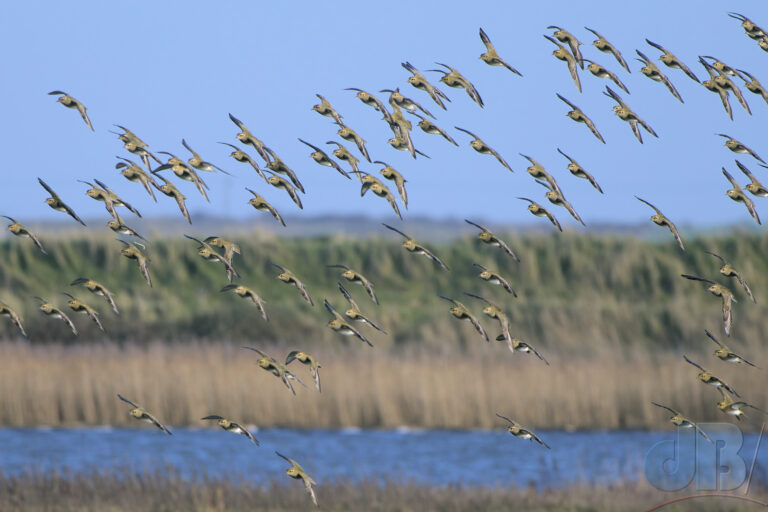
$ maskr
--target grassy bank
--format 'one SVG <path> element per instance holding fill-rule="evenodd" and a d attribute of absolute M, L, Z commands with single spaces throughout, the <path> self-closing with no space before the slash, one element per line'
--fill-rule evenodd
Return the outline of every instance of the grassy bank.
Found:
<path fill-rule="evenodd" d="M 142 511 L 163 512 L 288 511 L 313 509 L 301 485 L 291 481 L 284 482 L 276 480 L 267 485 L 205 478 L 196 483 L 190 483 L 169 472 L 139 473 L 124 471 L 79 476 L 62 474 L 32 474 L 19 477 L 0 477 L 0 509 L 7 512 L 22 511 L 138 512 Z M 317 489 L 320 510 L 338 511 L 401 512 L 411 511 L 430 512 L 506 512 L 512 510 L 543 512 L 604 512 L 645 510 L 684 493 L 663 493 L 643 483 L 598 487 L 583 486 L 538 492 L 528 489 L 446 487 L 429 487 L 404 483 L 390 483 L 382 485 L 372 482 L 359 484 L 339 483 L 320 485 Z M 679 503 L 661 510 L 731 511 L 756 510 L 757 505 L 733 499 L 708 497 Z M 766 491 L 753 486 L 749 497 L 768 501 Z"/>
<path fill-rule="evenodd" d="M 199 418 L 214 413 L 260 426 L 280 426 L 326 428 L 354 426 L 368 427 L 503 428 L 494 412 L 510 415 L 534 429 L 591 428 L 673 428 L 665 422 L 669 414 L 649 404 L 652 400 L 677 408 L 698 421 L 731 421 L 714 406 L 720 398 L 715 389 L 697 381 L 697 370 L 684 362 L 681 356 L 665 352 L 654 356 L 642 351 L 618 358 L 608 351 L 599 357 L 574 357 L 549 352 L 550 367 L 532 356 L 510 353 L 501 342 L 489 347 L 480 340 L 476 350 L 460 355 L 408 351 L 395 355 L 356 345 L 344 350 L 314 350 L 321 364 L 322 394 L 314 390 L 307 369 L 295 363 L 290 366 L 311 389 L 296 386 L 297 396 L 293 396 L 276 377 L 254 365 L 258 355 L 227 344 L 185 344 L 122 348 L 112 345 L 39 346 L 6 342 L 0 345 L 0 425 L 139 425 L 127 415 L 127 406 L 115 397 L 118 392 L 145 406 L 162 421 L 171 425 L 203 425 Z M 750 403 L 768 410 L 765 371 L 724 363 L 711 356 L 711 349 L 688 353 L 728 382 Z M 753 410 L 741 427 L 759 430 L 760 414 Z M 290 348 L 262 347 L 281 360 Z M 748 354 L 758 363 L 768 360 L 767 353 Z"/>
<path fill-rule="evenodd" d="M 197 256 L 195 243 L 182 238 L 157 239 L 147 248 L 155 287 L 145 285 L 134 262 L 120 256 L 120 245 L 111 237 L 47 239 L 48 256 L 41 255 L 32 245 L 16 239 L 0 240 L 0 299 L 20 310 L 32 341 L 76 341 L 63 323 L 43 316 L 31 296 L 40 295 L 66 308 L 61 291 L 69 291 L 101 311 L 108 339 L 139 342 L 197 339 L 296 343 L 310 339 L 312 347 L 340 347 L 339 337 L 324 326 L 330 317 L 321 304 L 325 296 L 338 308 L 346 306 L 336 287 L 340 271 L 325 266 L 341 262 L 365 274 L 374 283 L 381 305 L 372 304 L 358 285 L 347 285 L 365 313 L 389 330 L 390 336 L 371 335 L 378 350 L 413 345 L 438 349 L 457 349 L 473 344 L 478 340 L 472 330 L 452 320 L 447 311 L 449 305 L 437 297 L 437 293 L 460 299 L 478 316 L 490 332 L 497 332 L 496 322 L 480 315 L 482 303 L 462 295 L 463 291 L 475 291 L 499 303 L 509 314 L 515 334 L 540 346 L 577 352 L 601 349 L 663 348 L 699 345 L 703 327 L 721 333 L 720 301 L 706 292 L 704 285 L 680 278 L 683 271 L 716 279 L 733 289 L 739 302 L 734 306 L 734 343 L 738 348 L 761 344 L 768 325 L 768 236 L 741 234 L 717 238 L 688 240 L 686 254 L 667 241 L 660 243 L 628 237 L 577 234 L 506 236 L 522 260 L 519 264 L 499 250 L 468 237 L 441 244 L 428 244 L 451 268 L 450 272 L 439 271 L 428 259 L 405 252 L 396 238 L 280 238 L 258 231 L 236 237 L 243 253 L 234 260 L 244 282 L 265 299 L 270 322 L 262 321 L 253 305 L 219 289 L 227 282 L 220 265 L 206 262 Z M 750 302 L 735 281 L 718 275 L 719 261 L 704 253 L 705 248 L 725 255 L 742 273 L 757 297 L 757 305 Z M 114 291 L 122 314 L 114 315 L 102 299 L 68 283 L 81 275 L 96 279 Z M 317 305 L 313 308 L 302 301 L 296 289 L 279 282 L 271 260 L 292 269 L 306 285 Z M 518 293 L 518 299 L 479 279 L 475 261 L 504 274 Z M 98 341 L 104 337 L 85 316 L 73 315 L 82 335 L 77 340 Z M 0 336 L 17 336 L 16 331 L 7 320 L 1 320 Z"/>

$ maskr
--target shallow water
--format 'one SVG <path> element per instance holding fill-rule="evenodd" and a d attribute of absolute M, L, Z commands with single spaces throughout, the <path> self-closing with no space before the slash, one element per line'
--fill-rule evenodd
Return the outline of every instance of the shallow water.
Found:
<path fill-rule="evenodd" d="M 552 449 L 511 436 L 505 431 L 398 430 L 312 430 L 270 429 L 252 430 L 262 445 L 257 447 L 241 435 L 231 434 L 219 429 L 175 428 L 171 437 L 151 427 L 136 429 L 96 427 L 92 428 L 0 428 L 0 470 L 8 475 L 29 471 L 62 471 L 81 472 L 124 468 L 145 469 L 171 466 L 183 475 L 192 478 L 203 473 L 254 482 L 268 482 L 287 468 L 287 463 L 275 455 L 276 450 L 296 460 L 318 481 L 373 479 L 416 482 L 434 485 L 481 485 L 559 487 L 580 483 L 599 484 L 643 479 L 646 452 L 658 441 L 677 438 L 674 430 L 658 432 L 634 431 L 596 431 L 580 432 L 542 431 L 538 434 Z M 746 433 L 741 454 L 751 464 L 758 435 Z M 753 482 L 759 480 L 768 466 L 768 443 L 764 443 L 758 457 L 758 471 Z"/>

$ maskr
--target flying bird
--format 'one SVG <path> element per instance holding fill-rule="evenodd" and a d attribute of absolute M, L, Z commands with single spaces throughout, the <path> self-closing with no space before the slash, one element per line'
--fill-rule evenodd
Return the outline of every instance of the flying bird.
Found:
<path fill-rule="evenodd" d="M 601 188 L 593 176 L 588 172 L 576 161 L 561 150 L 557 147 L 557 151 L 562 155 L 569 160 L 570 164 L 567 167 L 570 173 L 579 178 L 587 179 L 593 187 L 597 190 L 602 194 L 603 192 Z"/>
<path fill-rule="evenodd" d="M 546 217 L 558 230 L 562 232 L 562 228 L 559 222 L 555 216 L 544 207 L 538 203 L 528 198 L 522 197 L 518 197 L 518 199 L 528 202 L 529 204 L 527 208 L 534 216 L 542 217 Z"/>
<path fill-rule="evenodd" d="M 646 38 L 646 43 L 664 53 L 658 59 L 668 67 L 681 70 L 695 82 L 700 83 L 700 81 L 687 65 L 686 65 L 671 52 L 659 44 L 653 42 Z"/>
<path fill-rule="evenodd" d="M 683 242 L 675 225 L 656 207 L 647 201 L 636 196 L 635 198 L 652 208 L 657 213 L 649 219 L 656 224 L 663 227 L 667 227 L 671 232 L 680 246 L 681 250 L 685 250 Z"/>
<path fill-rule="evenodd" d="M 262 211 L 266 211 L 270 213 L 279 223 L 285 227 L 286 225 L 283 219 L 275 208 L 262 197 L 262 196 L 251 189 L 246 187 L 246 190 L 251 193 L 254 197 L 250 199 L 248 203 L 256 209 Z"/>
<path fill-rule="evenodd" d="M 472 221 L 465 219 L 465 222 L 481 230 L 481 231 L 477 236 L 483 243 L 500 248 L 507 254 L 517 261 L 519 262 L 520 259 L 505 242 L 488 229 Z"/>
<path fill-rule="evenodd" d="M 432 260 L 444 270 L 449 270 L 447 266 L 433 253 L 420 244 L 416 242 L 413 238 L 399 230 L 387 224 L 383 224 L 384 227 L 401 235 L 405 240 L 402 245 L 406 250 L 415 254 L 422 255 Z"/>
<path fill-rule="evenodd" d="M 605 144 L 605 140 L 604 139 L 597 129 L 593 121 L 587 116 L 576 106 L 568 100 L 558 93 L 556 93 L 557 97 L 573 109 L 567 113 L 567 116 L 576 122 L 583 123 L 587 126 L 596 138 Z"/>
<path fill-rule="evenodd" d="M 318 507 L 318 504 L 315 492 L 312 486 L 317 484 L 296 461 L 276 451 L 275 453 L 280 457 L 284 459 L 292 465 L 286 472 L 287 475 L 292 478 L 303 482 L 306 491 L 310 496 L 314 505 Z"/>
<path fill-rule="evenodd" d="M 685 103 L 677 90 L 667 76 L 644 54 L 640 50 L 636 50 L 636 52 L 640 57 L 639 61 L 645 65 L 640 70 L 642 74 L 655 81 L 663 83 L 668 89 L 672 95 L 682 103 Z"/>
<path fill-rule="evenodd" d="M 760 225 L 761 223 L 760 219 L 753 202 L 746 194 L 730 173 L 723 167 L 722 172 L 731 184 L 733 188 L 727 190 L 726 195 L 734 201 L 743 203 L 754 220 Z"/>
<path fill-rule="evenodd" d="M 114 294 L 102 284 L 86 277 L 79 277 L 70 283 L 70 286 L 83 285 L 89 292 L 102 297 L 106 300 L 116 314 L 120 314 L 114 298 Z"/>
<path fill-rule="evenodd" d="M 470 322 L 471 324 L 479 334 L 485 338 L 486 342 L 488 342 L 489 338 L 485 330 L 475 316 L 471 314 L 466 306 L 460 302 L 445 296 L 439 295 L 439 297 L 447 301 L 451 302 L 452 306 L 449 311 L 454 317 L 460 320 Z"/>
<path fill-rule="evenodd" d="M 86 125 L 93 131 L 94 131 L 92 124 L 86 112 L 87 108 L 80 102 L 65 92 L 56 90 L 48 93 L 50 95 L 58 95 L 57 101 L 66 107 L 77 109 Z"/>
<path fill-rule="evenodd" d="M 705 329 L 706 334 L 718 347 L 718 349 L 714 351 L 713 356 L 714 355 L 723 361 L 731 363 L 743 363 L 753 367 L 758 368 L 757 366 L 731 350 L 728 346 L 721 342 L 713 335 L 709 331 Z"/>
<path fill-rule="evenodd" d="M 669 418 L 669 421 L 678 427 L 683 428 L 693 428 L 703 436 L 707 440 L 711 443 L 714 443 L 710 437 L 694 422 L 684 416 L 679 412 L 667 406 L 654 402 L 650 402 L 656 406 L 672 412 L 673 416 Z"/>
<path fill-rule="evenodd" d="M 223 429 L 228 432 L 243 435 L 256 445 L 259 446 L 259 441 L 244 427 L 237 423 L 217 415 L 208 415 L 210 416 L 203 417 L 202 420 L 217 420 L 217 424 Z"/>
<path fill-rule="evenodd" d="M 322 366 L 318 364 L 317 360 L 311 355 L 302 351 L 292 350 L 287 356 L 285 362 L 285 366 L 288 366 L 292 361 L 296 360 L 309 367 L 311 377 L 313 378 L 316 389 L 321 393 L 321 387 L 319 375 L 319 370 Z"/>
<path fill-rule="evenodd" d="M 578 74 L 577 65 L 580 65 L 577 60 L 566 48 L 551 37 L 545 35 L 544 37 L 556 45 L 559 48 L 551 53 L 558 59 L 566 62 L 571 76 L 579 92 L 583 92 Z"/>
<path fill-rule="evenodd" d="M 48 206 L 57 211 L 65 213 L 84 226 L 87 226 L 74 211 L 73 209 L 63 202 L 56 192 L 49 186 L 42 179 L 38 177 L 38 181 L 43 188 L 52 196 L 48 198 L 44 201 Z"/>
<path fill-rule="evenodd" d="M 304 300 L 308 302 L 310 306 L 314 306 L 314 303 L 307 291 L 304 284 L 289 270 L 282 266 L 270 261 L 269 264 L 279 269 L 280 271 L 276 278 L 287 284 L 291 285 L 297 288 Z"/>
<path fill-rule="evenodd" d="M 481 27 L 479 33 L 481 39 L 486 48 L 486 52 L 480 55 L 480 58 L 487 64 L 493 66 L 502 66 L 521 77 L 523 76 L 518 70 L 514 68 L 499 56 L 494 46 L 487 35 Z"/>
<path fill-rule="evenodd" d="M 168 428 L 162 424 L 151 414 L 143 408 L 137 405 L 131 401 L 119 394 L 117 394 L 119 399 L 127 403 L 133 407 L 129 412 L 132 417 L 138 420 L 153 424 L 157 428 L 170 435 L 172 434 Z"/>
<path fill-rule="evenodd" d="M 550 447 L 543 441 L 532 431 L 524 427 L 518 423 L 506 417 L 496 413 L 496 416 L 508 422 L 507 431 L 515 437 L 523 439 L 535 440 L 536 442 L 549 449 Z"/>
<path fill-rule="evenodd" d="M 455 126 L 456 129 L 470 135 L 474 139 L 470 142 L 470 146 L 479 153 L 492 155 L 506 168 L 512 172 L 514 172 L 506 161 L 501 156 L 498 152 L 489 146 L 481 139 L 476 135 L 468 130 Z"/>
<path fill-rule="evenodd" d="M 36 235 L 23 225 L 14 219 L 8 216 L 2 215 L 2 217 L 8 219 L 12 224 L 8 225 L 7 229 L 14 235 L 17 236 L 30 238 L 42 253 L 48 255 L 42 244 Z"/>
<path fill-rule="evenodd" d="M 749 297 L 754 302 L 756 302 L 751 290 L 739 272 L 723 257 L 711 251 L 704 251 L 717 259 L 721 262 L 721 267 L 719 271 L 723 276 L 730 277 L 734 277 L 743 288 Z"/>
<path fill-rule="evenodd" d="M 628 65 L 624 59 L 620 51 L 613 46 L 606 38 L 596 31 L 585 26 L 585 29 L 593 33 L 598 38 L 592 42 L 593 46 L 600 51 L 606 53 L 610 53 L 625 69 L 628 73 L 632 73 Z"/>
<path fill-rule="evenodd" d="M 708 284 L 707 291 L 716 296 L 722 298 L 722 312 L 724 331 L 727 336 L 730 336 L 730 332 L 732 323 L 732 303 L 737 302 L 731 290 L 726 287 L 708 279 L 688 274 L 681 274 L 682 277 L 691 280 L 701 281 Z"/>

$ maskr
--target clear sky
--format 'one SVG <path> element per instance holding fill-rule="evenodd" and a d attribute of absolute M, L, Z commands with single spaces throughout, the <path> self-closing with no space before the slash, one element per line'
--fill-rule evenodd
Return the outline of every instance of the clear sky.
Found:
<path fill-rule="evenodd" d="M 677 70 L 660 65 L 686 101 L 680 104 L 662 85 L 640 74 L 635 48 L 656 60 L 660 52 L 644 43 L 646 37 L 667 47 L 691 67 L 701 80 L 707 77 L 696 56 L 710 54 L 751 73 L 768 86 L 768 57 L 727 12 L 736 10 L 768 28 L 768 12 L 757 2 L 681 2 L 518 2 L 475 3 L 459 2 L 410 2 L 406 4 L 371 2 L 114 2 L 92 1 L 57 5 L 28 2 L 9 2 L 0 18 L 0 45 L 4 48 L 0 86 L 3 104 L 0 212 L 20 219 L 65 218 L 42 203 L 47 196 L 35 178 L 41 176 L 83 217 L 108 217 L 102 205 L 83 195 L 87 187 L 75 180 L 99 178 L 147 215 L 178 215 L 174 201 L 161 195 L 155 205 L 139 185 L 127 182 L 114 168 L 117 155 L 130 156 L 110 130 L 114 122 L 130 128 L 155 151 L 164 150 L 189 158 L 180 141 L 183 137 L 204 157 L 234 175 L 202 173 L 210 188 L 211 204 L 206 203 L 190 183 L 176 183 L 187 197 L 191 214 L 228 215 L 243 219 L 266 215 L 251 209 L 244 186 L 255 188 L 286 216 L 300 213 L 285 193 L 264 183 L 250 168 L 227 157 L 230 150 L 216 141 L 234 142 L 238 130 L 226 114 L 233 113 L 295 170 L 307 190 L 302 215 L 367 215 L 396 220 L 386 202 L 370 194 L 360 198 L 360 185 L 314 163 L 297 136 L 330 150 L 323 142 L 338 139 L 334 123 L 312 111 L 317 92 L 327 97 L 353 129 L 366 139 L 372 159 L 388 161 L 408 179 L 409 209 L 403 216 L 485 219 L 500 223 L 545 223 L 531 216 L 517 196 L 528 196 L 550 207 L 565 225 L 574 226 L 566 211 L 545 201 L 544 190 L 525 172 L 524 152 L 541 162 L 558 180 L 565 194 L 588 224 L 645 222 L 653 212 L 632 197 L 636 194 L 651 201 L 676 223 L 700 225 L 752 222 L 745 208 L 724 196 L 729 184 L 720 172 L 723 165 L 743 184 L 747 183 L 717 132 L 729 133 L 768 159 L 765 122 L 768 106 L 760 97 L 743 90 L 754 114 L 750 117 L 732 97 L 734 122 L 727 117 L 718 97 Z M 397 87 L 430 110 L 461 147 L 413 128 L 415 145 L 432 158 L 414 160 L 386 144 L 391 133 L 379 113 L 361 103 L 346 87 L 358 87 L 371 92 Z M 556 47 L 542 37 L 550 24 L 565 27 L 582 41 L 583 54 L 618 74 L 632 94 L 619 91 L 629 105 L 658 132 L 659 140 L 644 132 L 642 146 L 611 110 L 614 102 L 601 93 L 610 82 L 580 70 L 583 92 L 579 94 L 564 64 L 550 55 Z M 451 98 L 446 112 L 408 84 L 403 62 L 411 61 Z M 475 84 L 486 105 L 479 108 L 463 91 L 439 84 L 434 61 L 453 65 Z M 502 56 L 523 73 L 522 79 L 503 68 L 486 66 L 478 57 L 485 49 L 477 33 L 480 26 L 486 31 Z M 489 156 L 476 153 L 468 145 L 469 137 L 453 129 L 455 125 L 474 131 L 505 158 L 516 172 L 510 173 Z M 597 52 L 584 25 L 597 30 L 621 50 L 633 73 L 627 74 L 610 55 Z M 585 127 L 566 118 L 569 108 L 554 95 L 563 94 L 592 118 L 608 144 L 601 144 Z M 75 111 L 62 107 L 48 91 L 64 89 L 86 105 L 96 132 L 89 131 Z M 605 192 L 602 196 L 585 181 L 569 175 L 559 147 L 593 173 Z M 768 172 L 745 154 L 738 158 L 767 184 Z M 768 222 L 768 200 L 756 198 L 758 209 Z M 378 172 L 379 166 L 361 162 L 363 171 Z"/>

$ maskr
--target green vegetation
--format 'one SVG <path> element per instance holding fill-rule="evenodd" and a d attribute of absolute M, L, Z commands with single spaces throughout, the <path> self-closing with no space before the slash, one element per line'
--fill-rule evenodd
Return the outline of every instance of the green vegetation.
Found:
<path fill-rule="evenodd" d="M 268 484 L 225 480 L 205 475 L 197 482 L 186 481 L 171 470 L 140 472 L 124 469 L 83 475 L 48 473 L 33 473 L 18 477 L 0 476 L 0 508 L 5 512 L 29 511 L 66 512 L 76 510 L 82 512 L 232 512 L 313 510 L 311 503 L 299 483 L 274 481 Z M 536 512 L 612 512 L 644 510 L 685 493 L 663 493 L 644 483 L 628 483 L 602 487 L 578 486 L 562 489 L 550 489 L 539 492 L 532 489 L 513 488 L 437 487 L 406 483 L 387 483 L 382 485 L 372 481 L 355 484 L 340 482 L 317 486 L 319 509 L 337 512 L 359 511 L 380 512 L 506 512 L 512 510 Z M 734 499 L 707 497 L 683 502 L 659 509 L 665 511 L 734 512 L 756 510 L 758 505 Z M 766 491 L 753 485 L 749 497 L 766 501 Z"/>
<path fill-rule="evenodd" d="M 284 343 L 328 347 L 346 343 L 324 326 L 330 317 L 322 306 L 323 297 L 339 308 L 346 306 L 336 287 L 339 270 L 326 268 L 327 264 L 344 263 L 366 275 L 374 284 L 382 305 L 373 305 L 358 285 L 345 283 L 364 311 L 392 334 L 371 336 L 378 350 L 409 345 L 450 350 L 476 344 L 480 340 L 470 328 L 450 318 L 448 304 L 437 297 L 439 293 L 461 300 L 479 316 L 490 332 L 497 332 L 496 322 L 481 316 L 481 303 L 462 294 L 471 290 L 499 303 L 511 318 L 514 334 L 547 351 L 580 352 L 609 347 L 613 350 L 641 347 L 663 349 L 704 345 L 703 328 L 721 334 L 720 301 L 706 292 L 704 285 L 679 278 L 684 271 L 726 282 L 739 300 L 734 309 L 734 349 L 759 345 L 768 324 L 768 237 L 745 233 L 687 240 L 688 251 L 684 254 L 671 242 L 660 243 L 623 236 L 566 234 L 506 237 L 523 261 L 519 264 L 500 251 L 469 237 L 442 244 L 428 244 L 451 268 L 450 272 L 439 271 L 428 259 L 405 252 L 394 238 L 374 237 L 362 238 L 328 237 L 284 239 L 256 231 L 234 237 L 243 253 L 234 260 L 245 284 L 265 298 L 271 322 L 262 322 L 253 306 L 230 293 L 218 293 L 227 280 L 221 266 L 198 258 L 195 243 L 180 237 L 153 242 L 147 249 L 155 288 L 146 287 L 134 262 L 120 256 L 120 244 L 108 237 L 54 238 L 45 240 L 50 256 L 41 255 L 33 246 L 13 238 L 0 241 L 0 299 L 20 310 L 32 342 L 73 340 L 63 323 L 41 316 L 32 297 L 37 294 L 65 307 L 64 291 L 69 291 L 100 310 L 110 340 L 141 342 L 197 339 Z M 100 298 L 67 284 L 80 275 L 98 280 L 114 292 L 122 314 L 116 317 Z M 736 282 L 718 275 L 718 261 L 703 252 L 708 249 L 720 253 L 741 271 L 759 301 L 752 305 Z M 270 260 L 288 267 L 303 280 L 317 305 L 313 308 L 301 300 L 296 290 L 277 281 Z M 519 294 L 518 300 L 476 277 L 475 261 L 504 274 Z M 74 315 L 83 340 L 100 340 L 103 336 L 85 317 Z M 10 322 L 0 320 L 0 336 L 17 336 Z"/>

